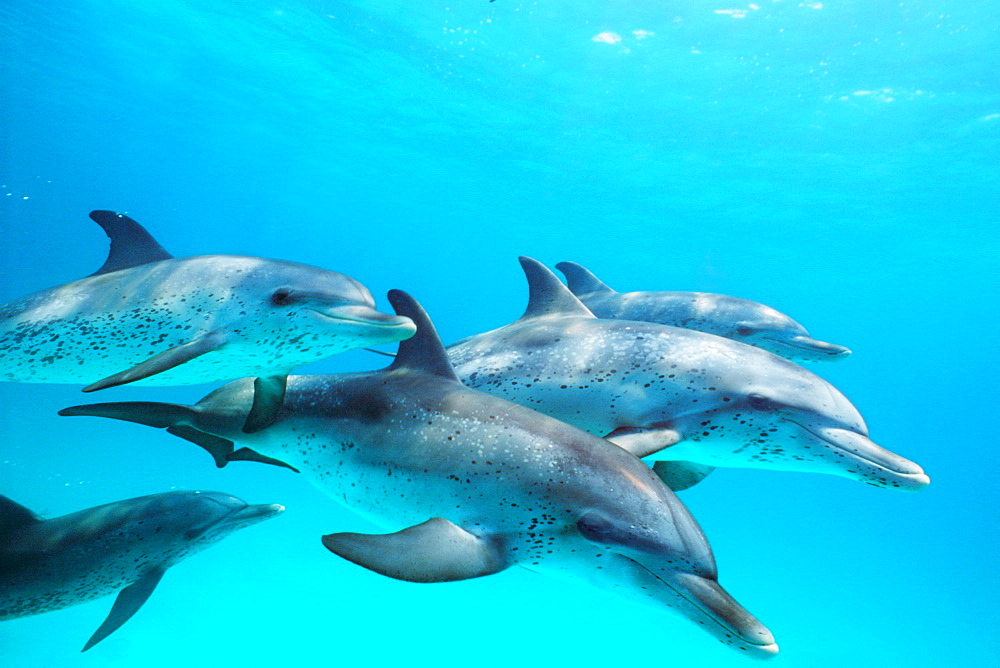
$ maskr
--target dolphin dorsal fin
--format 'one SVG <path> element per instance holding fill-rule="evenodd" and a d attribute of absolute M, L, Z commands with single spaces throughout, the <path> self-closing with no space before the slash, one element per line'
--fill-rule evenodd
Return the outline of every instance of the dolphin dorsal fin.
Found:
<path fill-rule="evenodd" d="M 616 292 L 600 280 L 591 272 L 580 264 L 573 262 L 560 262 L 556 266 L 565 276 L 570 290 L 577 296 L 596 294 L 612 294 Z"/>
<path fill-rule="evenodd" d="M 527 278 L 529 287 L 529 304 L 518 322 L 522 321 L 550 316 L 583 316 L 594 317 L 590 310 L 545 266 L 532 258 L 521 256 L 519 260 Z"/>
<path fill-rule="evenodd" d="M 400 343 L 395 359 L 388 369 L 393 370 L 404 368 L 424 371 L 456 382 L 460 382 L 448 358 L 436 329 L 425 311 L 413 297 L 401 290 L 389 290 L 388 299 L 397 315 L 409 317 L 417 327 L 416 335 Z"/>
<path fill-rule="evenodd" d="M 105 210 L 96 210 L 89 213 L 90 218 L 100 225 L 112 242 L 107 259 L 103 266 L 92 275 L 100 275 L 141 265 L 173 258 L 141 225 L 128 216 Z"/>
<path fill-rule="evenodd" d="M 39 523 L 43 521 L 34 513 L 29 509 L 4 496 L 0 496 L 0 537 L 20 528 Z"/>

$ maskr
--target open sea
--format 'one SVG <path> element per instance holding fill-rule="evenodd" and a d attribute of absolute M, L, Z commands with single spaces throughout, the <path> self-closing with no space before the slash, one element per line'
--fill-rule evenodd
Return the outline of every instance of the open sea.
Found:
<path fill-rule="evenodd" d="M 781 668 L 1000 666 L 998 391 L 1000 372 L 1000 47 L 995 3 L 984 0 L 425 0 L 2 0 L 0 12 L 0 303 L 91 274 L 105 261 L 108 239 L 86 215 L 95 208 L 128 213 L 177 256 L 225 253 L 295 260 L 345 273 L 369 286 L 384 312 L 389 288 L 405 289 L 424 304 L 446 343 L 509 323 L 523 312 L 528 292 L 516 257 L 580 262 L 617 290 L 699 290 L 750 298 L 789 314 L 820 339 L 850 346 L 854 355 L 842 362 L 809 366 L 846 394 L 865 417 L 875 442 L 923 466 L 933 483 L 919 494 L 886 490 L 827 475 L 722 468 L 681 496 L 712 542 L 724 587 L 776 634 Z M 157 400 L 192 404 L 214 386 L 122 387 L 84 396 L 77 385 L 0 383 L 0 492 L 47 518 L 130 497 L 178 489 L 216 490 L 288 508 L 280 518 L 242 531 L 173 567 L 135 618 L 84 655 L 79 650 L 109 611 L 114 597 L 0 624 L 0 666 L 16 668 L 250 668 L 279 666 L 590 667 L 647 665 L 710 668 L 750 663 L 682 618 L 517 568 L 486 578 L 436 585 L 393 581 L 329 554 L 319 536 L 338 531 L 382 532 L 288 470 L 242 463 L 216 470 L 204 451 L 160 431 L 109 420 L 59 418 L 59 408 L 91 401 Z M 379 369 L 387 359 L 357 350 L 302 369 L 298 373 Z"/>

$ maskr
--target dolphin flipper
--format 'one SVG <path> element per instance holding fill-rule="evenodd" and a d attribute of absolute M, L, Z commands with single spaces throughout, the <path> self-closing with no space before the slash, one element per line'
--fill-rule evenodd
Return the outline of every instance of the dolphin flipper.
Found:
<path fill-rule="evenodd" d="M 90 218 L 101 226 L 111 241 L 110 251 L 105 263 L 94 275 L 99 275 L 173 258 L 141 225 L 128 216 L 105 210 L 96 210 L 89 213 Z"/>
<path fill-rule="evenodd" d="M 681 441 L 683 437 L 678 431 L 668 428 L 647 429 L 643 428 L 622 427 L 615 430 L 604 437 L 606 439 L 640 459 L 660 451 Z"/>
<path fill-rule="evenodd" d="M 438 517 L 395 533 L 378 535 L 354 533 L 340 533 L 323 536 L 323 543 L 331 552 L 368 569 L 396 579 L 422 583 L 454 581 L 475 578 L 499 572 L 507 568 L 509 564 L 497 542 L 476 536 L 445 519 Z"/>
<path fill-rule="evenodd" d="M 120 591 L 108 616 L 87 642 L 82 651 L 86 651 L 115 631 L 131 618 L 147 600 L 167 569 L 156 566 L 142 577 Z"/>
<path fill-rule="evenodd" d="M 227 332 L 220 330 L 215 330 L 184 344 L 179 345 L 162 352 L 140 363 L 125 371 L 113 375 L 91 384 L 83 389 L 84 392 L 91 392 L 137 381 L 171 369 L 195 358 L 218 349 L 225 345 L 228 340 Z"/>
<path fill-rule="evenodd" d="M 287 374 L 282 374 L 266 377 L 255 377 L 254 382 L 254 391 L 252 407 L 243 427 L 243 432 L 249 434 L 260 431 L 272 425 L 276 421 L 284 400 L 287 386 Z"/>
<path fill-rule="evenodd" d="M 654 473 L 674 492 L 682 491 L 698 483 L 717 467 L 686 461 L 669 461 L 663 460 L 654 462 L 653 469 Z"/>

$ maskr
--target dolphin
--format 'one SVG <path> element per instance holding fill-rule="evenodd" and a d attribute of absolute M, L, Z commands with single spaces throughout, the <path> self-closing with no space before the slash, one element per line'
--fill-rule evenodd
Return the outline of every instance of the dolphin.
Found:
<path fill-rule="evenodd" d="M 675 492 L 697 483 L 716 467 L 742 467 L 829 473 L 888 488 L 917 491 L 930 481 L 918 465 L 872 443 L 865 421 L 847 398 L 829 383 L 800 366 L 764 350 L 704 332 L 652 323 L 598 319 L 544 265 L 523 256 L 520 261 L 529 281 L 530 297 L 526 313 L 513 324 L 457 342 L 448 348 L 449 358 L 464 384 L 536 409 L 616 443 L 640 457 L 656 454 L 656 469 Z"/>
<path fill-rule="evenodd" d="M 718 335 L 758 347 L 797 362 L 834 361 L 844 359 L 852 353 L 848 348 L 812 338 L 804 327 L 786 315 L 768 306 L 749 300 L 725 295 L 699 292 L 665 291 L 645 291 L 622 293 L 614 291 L 583 266 L 573 262 L 562 262 L 555 265 L 566 277 L 570 289 L 598 318 L 651 322 L 692 329 Z"/>
<path fill-rule="evenodd" d="M 0 305 L 0 380 L 20 382 L 88 383 L 87 392 L 129 383 L 180 386 L 256 375 L 270 391 L 261 396 L 280 397 L 284 376 L 295 367 L 356 348 L 405 339 L 416 331 L 409 319 L 380 313 L 368 288 L 346 275 L 303 264 L 252 257 L 217 255 L 173 258 L 135 221 L 124 215 L 98 210 L 89 216 L 105 230 L 112 243 L 106 263 L 94 275 Z M 248 428 L 262 428 L 261 424 L 250 421 Z"/>
<path fill-rule="evenodd" d="M 393 290 L 388 296 L 397 313 L 417 323 L 417 336 L 400 344 L 398 354 L 389 368 L 372 372 L 290 377 L 284 401 L 270 427 L 248 435 L 240 427 L 253 401 L 254 385 L 248 380 L 233 381 L 191 406 L 142 402 L 97 404 L 63 409 L 61 415 L 96 415 L 174 429 L 173 433 L 194 440 L 224 461 L 242 459 L 247 448 L 296 468 L 331 497 L 396 533 L 385 534 L 331 533 L 322 542 L 332 553 L 391 578 L 416 582 L 454 581 L 493 574 L 515 565 L 560 576 L 579 578 L 665 609 L 679 611 L 724 642 L 753 657 L 771 657 L 778 649 L 770 632 L 720 586 L 710 546 L 696 522 L 676 496 L 642 462 L 611 443 L 532 410 L 463 386 L 453 372 L 435 329 L 421 307 L 408 294 Z"/>
<path fill-rule="evenodd" d="M 48 612 L 103 597 L 120 589 L 109 615 L 84 646 L 85 652 L 123 625 L 144 604 L 168 568 L 238 530 L 280 514 L 285 509 L 279 505 L 249 505 L 235 497 L 218 492 L 174 491 L 115 502 L 45 520 L 8 498 L 0 496 L 0 621 Z"/>

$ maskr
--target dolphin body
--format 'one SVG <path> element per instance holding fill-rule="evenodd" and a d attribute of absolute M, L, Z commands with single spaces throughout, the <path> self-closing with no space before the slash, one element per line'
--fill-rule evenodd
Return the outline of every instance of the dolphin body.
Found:
<path fill-rule="evenodd" d="M 864 420 L 852 404 L 836 388 L 806 369 L 767 351 L 707 333 L 653 323 L 597 319 L 547 268 L 531 258 L 520 258 L 531 289 L 526 313 L 513 324 L 459 341 L 448 348 L 449 358 L 464 384 L 535 409 L 617 443 L 640 458 L 656 453 L 655 469 L 675 492 L 693 485 L 718 466 L 821 472 L 843 476 L 881 487 L 917 491 L 930 481 L 919 466 L 872 443 Z"/>
<path fill-rule="evenodd" d="M 852 353 L 848 348 L 812 338 L 804 327 L 789 317 L 768 306 L 746 299 L 711 293 L 672 291 L 642 291 L 623 293 L 614 291 L 583 266 L 573 262 L 563 262 L 555 265 L 566 277 L 570 290 L 599 318 L 650 322 L 692 329 L 718 335 L 760 348 L 797 362 L 834 361 L 844 359 Z"/>
<path fill-rule="evenodd" d="M 83 648 L 84 652 L 119 628 L 144 604 L 168 568 L 218 541 L 233 532 L 277 515 L 284 509 L 279 505 L 249 505 L 233 496 L 216 492 L 176 491 L 120 501 L 45 520 L 11 500 L 0 495 L 0 621 L 43 613 L 99 598 L 121 589 L 109 615 Z"/>
<path fill-rule="evenodd" d="M 84 392 L 135 382 L 154 385 L 194 384 L 255 375 L 274 388 L 272 394 L 279 397 L 285 375 L 295 367 L 356 348 L 408 338 L 416 330 L 409 319 L 377 312 L 372 295 L 364 285 L 345 275 L 303 264 L 252 257 L 221 255 L 173 258 L 132 218 L 109 211 L 94 211 L 89 216 L 103 228 L 111 240 L 110 256 L 100 270 L 91 276 L 0 305 L 0 380 L 20 382 L 89 383 Z"/>
<path fill-rule="evenodd" d="M 408 527 L 387 535 L 335 533 L 323 537 L 324 546 L 344 558 L 388 577 L 417 582 L 453 581 L 489 575 L 516 564 L 559 576 L 575 577 L 689 617 L 725 643 L 758 658 L 778 652 L 771 633 L 719 586 L 712 551 L 697 523 L 673 493 L 639 460 L 608 442 L 535 411 L 463 386 L 452 370 L 433 325 L 418 304 L 404 292 L 393 291 L 388 295 L 397 312 L 417 322 L 417 336 L 403 343 L 390 368 L 372 372 L 290 377 L 283 405 L 272 426 L 249 435 L 239 429 L 256 391 L 248 379 L 231 382 L 192 406 L 139 402 L 98 404 L 64 409 L 62 415 L 96 415 L 163 427 L 208 449 L 220 464 L 244 457 L 247 448 L 291 465 L 337 501 L 388 528 Z"/>

